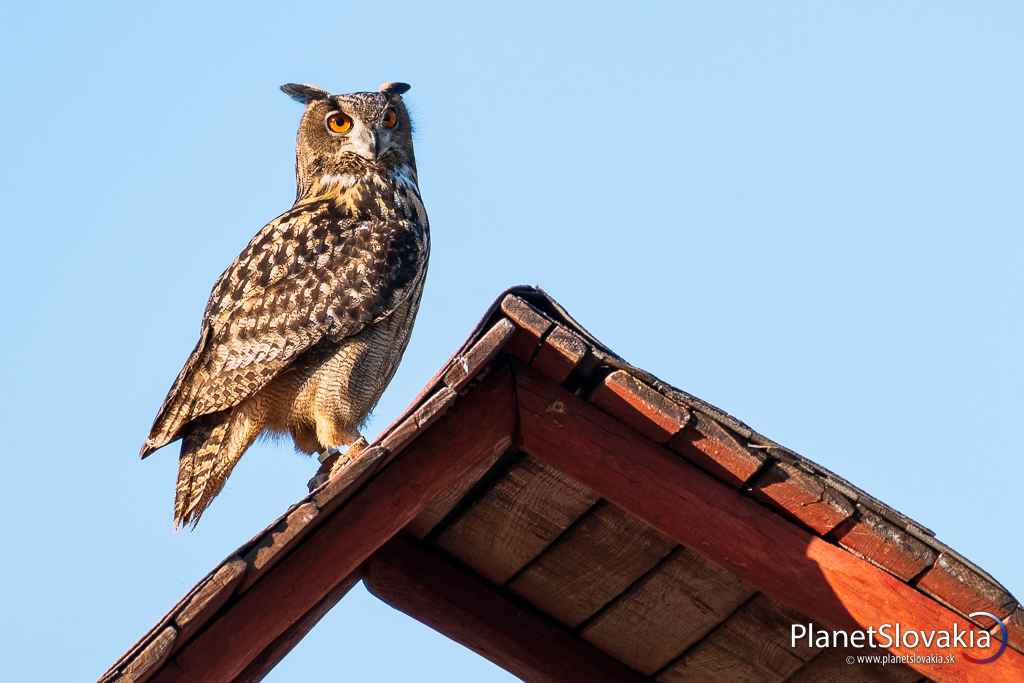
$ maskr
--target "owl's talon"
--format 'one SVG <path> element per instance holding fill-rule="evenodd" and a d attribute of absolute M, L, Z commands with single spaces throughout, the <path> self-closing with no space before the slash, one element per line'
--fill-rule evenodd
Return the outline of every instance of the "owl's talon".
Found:
<path fill-rule="evenodd" d="M 368 447 L 368 443 L 365 437 L 360 436 L 343 451 L 336 448 L 327 448 L 317 456 L 321 465 L 314 477 L 309 480 L 307 485 L 310 492 L 321 486 L 342 471 L 352 459 L 356 458 L 362 451 Z"/>

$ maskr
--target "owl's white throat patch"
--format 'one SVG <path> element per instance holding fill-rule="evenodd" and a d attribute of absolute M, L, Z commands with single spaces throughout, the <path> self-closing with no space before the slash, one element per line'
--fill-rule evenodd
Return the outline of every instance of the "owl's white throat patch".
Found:
<path fill-rule="evenodd" d="M 358 179 L 355 175 L 348 173 L 340 174 L 325 174 L 320 177 L 320 183 L 322 188 L 326 188 L 335 185 L 339 185 L 342 189 L 350 187 L 356 183 Z"/>
<path fill-rule="evenodd" d="M 387 187 L 389 182 L 404 188 L 415 190 L 417 186 L 412 171 L 407 167 L 403 166 L 394 169 L 386 175 L 376 171 L 361 175 L 349 173 L 332 173 L 324 174 L 319 177 L 319 184 L 321 189 L 336 188 L 342 191 L 349 189 L 358 183 L 369 183 L 383 189 Z"/>

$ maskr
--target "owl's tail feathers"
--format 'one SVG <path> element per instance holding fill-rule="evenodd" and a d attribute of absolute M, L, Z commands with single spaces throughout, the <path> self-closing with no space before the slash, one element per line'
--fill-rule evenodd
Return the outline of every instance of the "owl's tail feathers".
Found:
<path fill-rule="evenodd" d="M 237 462 L 262 430 L 264 425 L 253 401 L 246 401 L 228 410 L 206 415 L 192 422 L 182 442 L 174 506 L 174 526 L 180 528 L 189 525 L 194 528 L 205 510 L 220 491 Z"/>
<path fill-rule="evenodd" d="M 140 457 L 144 459 L 153 452 L 182 436 L 190 420 L 197 416 L 195 410 L 196 398 L 202 394 L 206 375 L 200 368 L 203 352 L 209 336 L 209 327 L 205 324 L 200 339 L 182 368 L 159 410 L 149 434 L 140 451 Z"/>

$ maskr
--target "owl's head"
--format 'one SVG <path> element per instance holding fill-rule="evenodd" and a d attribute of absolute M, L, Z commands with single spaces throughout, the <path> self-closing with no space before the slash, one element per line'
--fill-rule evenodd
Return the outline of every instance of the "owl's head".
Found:
<path fill-rule="evenodd" d="M 309 187 L 318 177 L 360 173 L 368 170 L 399 171 L 415 168 L 412 141 L 412 124 L 401 95 L 410 89 L 409 84 L 385 82 L 374 92 L 358 92 L 347 94 L 331 94 L 318 87 L 304 84 L 284 84 L 281 90 L 306 106 L 297 135 L 296 168 L 301 194 L 303 186 Z"/>

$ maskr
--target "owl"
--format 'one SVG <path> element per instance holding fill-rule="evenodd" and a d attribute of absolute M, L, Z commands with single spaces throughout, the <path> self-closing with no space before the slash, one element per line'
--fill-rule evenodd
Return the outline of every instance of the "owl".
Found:
<path fill-rule="evenodd" d="M 421 298 L 430 248 L 428 220 L 419 192 L 410 117 L 401 97 L 411 86 L 388 82 L 375 91 L 335 95 L 311 85 L 287 84 L 280 89 L 305 106 L 297 134 L 296 167 L 297 189 L 295 204 L 260 230 L 214 284 L 202 320 L 198 343 L 175 380 L 140 451 L 142 458 L 180 438 L 181 447 L 173 513 L 175 526 L 195 525 L 248 447 L 263 433 L 290 435 L 298 452 L 333 454 L 343 447 L 349 456 L 366 444 L 359 430 L 391 379 L 408 343 Z"/>

